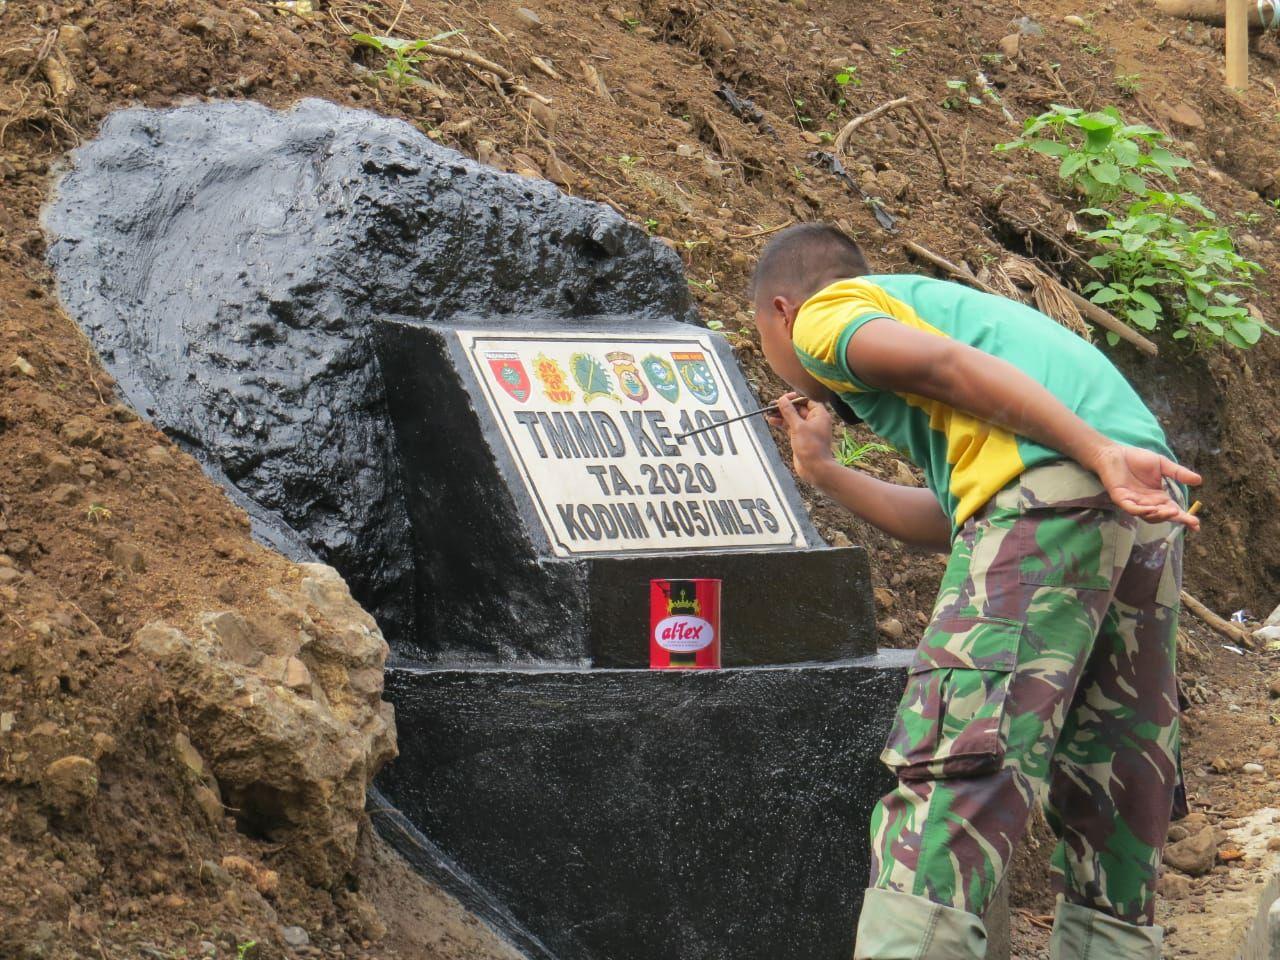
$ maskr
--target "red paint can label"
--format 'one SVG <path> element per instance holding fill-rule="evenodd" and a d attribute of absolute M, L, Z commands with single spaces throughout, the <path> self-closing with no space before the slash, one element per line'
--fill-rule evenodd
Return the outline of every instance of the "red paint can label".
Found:
<path fill-rule="evenodd" d="M 721 580 L 705 579 L 670 580 L 656 579 L 650 581 L 650 667 L 656 669 L 714 669 L 720 667 L 720 616 Z"/>

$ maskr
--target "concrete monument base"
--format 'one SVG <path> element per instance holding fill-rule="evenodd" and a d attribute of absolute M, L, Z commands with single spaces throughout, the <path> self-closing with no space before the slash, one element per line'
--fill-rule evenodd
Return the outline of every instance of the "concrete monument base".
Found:
<path fill-rule="evenodd" d="M 395 702 L 402 754 L 380 778 L 388 799 L 560 960 L 848 960 L 868 869 L 867 821 L 872 807 L 893 781 L 877 759 L 903 686 L 910 652 L 885 650 L 873 657 L 830 664 L 698 671 L 392 668 L 386 694 Z"/>

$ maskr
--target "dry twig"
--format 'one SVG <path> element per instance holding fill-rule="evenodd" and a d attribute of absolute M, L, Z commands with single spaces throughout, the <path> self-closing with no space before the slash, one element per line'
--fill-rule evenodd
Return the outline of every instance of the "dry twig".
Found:
<path fill-rule="evenodd" d="M 1208 626 L 1231 641 L 1251 650 L 1255 645 L 1249 632 L 1239 625 L 1230 622 L 1221 617 L 1183 589 L 1180 594 L 1181 604 Z"/>
<path fill-rule="evenodd" d="M 940 165 L 943 182 L 950 189 L 954 189 L 948 167 L 939 142 L 931 126 L 917 104 L 907 95 L 887 102 L 849 121 L 838 133 L 833 145 L 833 150 L 837 158 L 843 154 L 852 135 L 860 126 L 887 113 L 904 107 L 910 112 L 929 142 Z"/>

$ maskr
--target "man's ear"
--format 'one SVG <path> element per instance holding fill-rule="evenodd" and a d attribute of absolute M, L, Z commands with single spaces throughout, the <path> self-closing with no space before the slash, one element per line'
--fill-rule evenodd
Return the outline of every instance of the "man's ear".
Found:
<path fill-rule="evenodd" d="M 782 319 L 785 329 L 791 334 L 798 312 L 798 305 L 784 295 L 777 295 L 772 299 L 771 304 L 774 309 Z"/>

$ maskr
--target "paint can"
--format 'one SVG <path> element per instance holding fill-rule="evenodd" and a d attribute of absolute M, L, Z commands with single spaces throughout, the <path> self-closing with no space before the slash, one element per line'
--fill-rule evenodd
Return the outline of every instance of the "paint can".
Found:
<path fill-rule="evenodd" d="M 650 581 L 650 667 L 654 669 L 716 669 L 720 667 L 720 620 L 721 580 L 703 578 L 676 580 L 654 579 Z"/>

